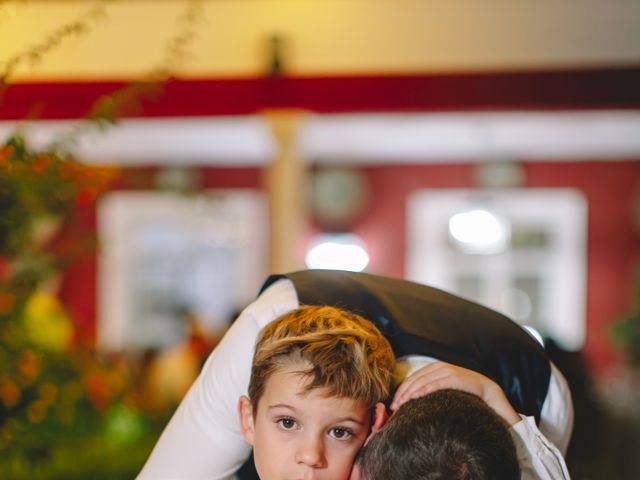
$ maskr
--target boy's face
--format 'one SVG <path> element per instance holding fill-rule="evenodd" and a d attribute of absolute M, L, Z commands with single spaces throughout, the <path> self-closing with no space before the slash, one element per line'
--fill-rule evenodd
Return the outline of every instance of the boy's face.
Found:
<path fill-rule="evenodd" d="M 298 372 L 303 368 L 294 366 L 280 368 L 266 382 L 265 389 L 254 416 L 248 397 L 241 397 L 239 408 L 242 428 L 245 438 L 254 448 L 254 457 L 256 468 L 261 480 L 348 480 L 354 458 L 367 436 L 370 422 L 368 406 L 362 401 L 329 396 L 327 389 L 315 389 L 308 392 L 303 391 L 308 380 Z"/>

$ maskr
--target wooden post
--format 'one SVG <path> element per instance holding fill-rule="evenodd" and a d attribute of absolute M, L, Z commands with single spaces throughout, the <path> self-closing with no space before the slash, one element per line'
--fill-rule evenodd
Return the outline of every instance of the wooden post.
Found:
<path fill-rule="evenodd" d="M 298 134 L 300 125 L 305 113 L 299 110 L 275 110 L 263 112 L 264 116 L 270 125 L 279 150 L 266 172 L 265 185 L 269 200 L 270 222 L 270 273 L 284 273 L 305 268 L 303 245 L 305 231 L 307 224 L 307 201 L 305 197 L 306 167 L 298 149 Z"/>

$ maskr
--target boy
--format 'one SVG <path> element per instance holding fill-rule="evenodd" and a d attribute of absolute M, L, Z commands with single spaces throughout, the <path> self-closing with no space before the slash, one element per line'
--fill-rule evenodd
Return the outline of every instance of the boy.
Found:
<path fill-rule="evenodd" d="M 242 396 L 239 403 L 239 414 L 244 438 L 253 446 L 255 465 L 261 480 L 297 479 L 334 480 L 345 480 L 349 478 L 353 460 L 369 433 L 372 407 L 388 397 L 394 361 L 393 353 L 387 340 L 365 319 L 340 309 L 324 306 L 304 306 L 284 315 L 270 324 L 261 332 L 256 347 L 249 386 L 249 397 Z"/>

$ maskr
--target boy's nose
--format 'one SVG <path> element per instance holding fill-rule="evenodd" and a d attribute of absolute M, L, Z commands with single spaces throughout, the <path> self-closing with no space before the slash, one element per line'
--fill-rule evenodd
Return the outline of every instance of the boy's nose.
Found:
<path fill-rule="evenodd" d="M 303 464 L 313 468 L 324 468 L 325 464 L 324 446 L 322 440 L 318 438 L 313 437 L 305 439 L 298 444 L 295 461 L 298 463 Z"/>

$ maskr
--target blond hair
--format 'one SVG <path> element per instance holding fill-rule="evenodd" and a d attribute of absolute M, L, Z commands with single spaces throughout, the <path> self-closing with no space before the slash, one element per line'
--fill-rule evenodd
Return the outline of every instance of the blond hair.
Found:
<path fill-rule="evenodd" d="M 390 344 L 382 334 L 373 324 L 360 316 L 339 308 L 327 306 L 301 306 L 270 323 L 260 333 L 255 349 L 248 395 L 255 410 L 269 377 L 279 369 L 288 366 L 301 366 L 300 373 L 310 378 L 304 391 L 327 387 L 331 395 L 362 400 L 370 406 L 387 398 L 389 394 L 395 359 Z"/>

